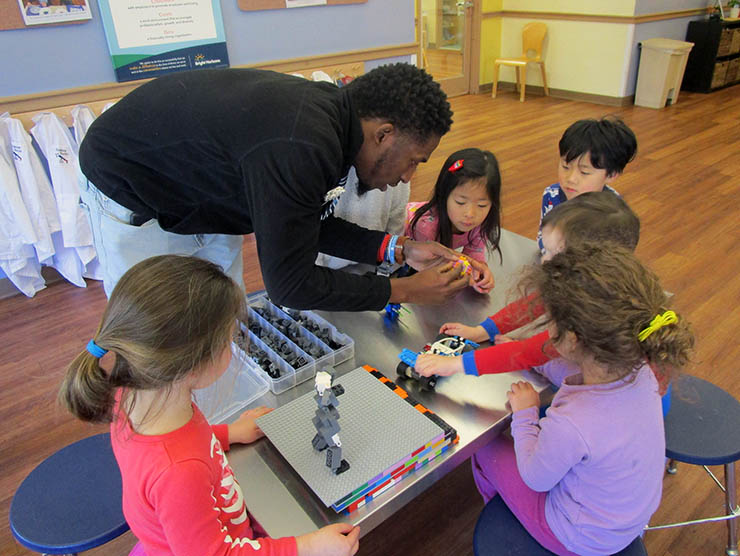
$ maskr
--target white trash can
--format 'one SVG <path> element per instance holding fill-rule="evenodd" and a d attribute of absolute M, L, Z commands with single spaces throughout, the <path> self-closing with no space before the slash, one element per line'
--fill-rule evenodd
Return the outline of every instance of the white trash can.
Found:
<path fill-rule="evenodd" d="M 640 42 L 641 51 L 635 99 L 634 105 L 659 109 L 665 107 L 667 103 L 673 104 L 677 102 L 682 81 L 689 53 L 694 44 L 689 42 L 660 38 L 653 38 Z"/>

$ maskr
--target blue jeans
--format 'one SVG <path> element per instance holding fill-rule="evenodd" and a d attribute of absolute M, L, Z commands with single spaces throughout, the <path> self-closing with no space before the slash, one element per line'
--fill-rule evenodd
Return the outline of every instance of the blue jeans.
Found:
<path fill-rule="evenodd" d="M 95 247 L 102 270 L 105 294 L 109 297 L 118 281 L 128 269 L 144 259 L 157 255 L 170 254 L 190 255 L 210 261 L 218 265 L 244 290 L 242 250 L 243 237 L 239 235 L 211 234 L 182 235 L 164 231 L 154 219 L 137 226 L 131 224 L 132 211 L 114 201 L 102 193 L 80 172 L 78 176 L 81 201 L 87 209 Z"/>

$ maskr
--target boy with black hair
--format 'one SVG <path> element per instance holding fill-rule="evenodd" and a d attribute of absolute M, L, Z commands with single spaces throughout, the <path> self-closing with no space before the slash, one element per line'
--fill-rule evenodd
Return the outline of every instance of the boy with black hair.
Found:
<path fill-rule="evenodd" d="M 567 128 L 559 142 L 560 159 L 558 169 L 558 183 L 548 186 L 543 192 L 540 223 L 537 238 L 540 251 L 545 252 L 542 240 L 542 218 L 556 206 L 586 192 L 601 191 L 609 191 L 618 195 L 608 184 L 620 176 L 627 164 L 634 159 L 637 149 L 637 140 L 631 129 L 618 117 L 608 116 L 598 120 L 592 119 L 579 120 Z"/>

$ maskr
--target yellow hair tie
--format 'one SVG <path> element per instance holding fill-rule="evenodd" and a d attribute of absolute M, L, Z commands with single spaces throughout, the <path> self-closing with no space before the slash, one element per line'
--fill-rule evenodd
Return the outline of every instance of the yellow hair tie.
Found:
<path fill-rule="evenodd" d="M 678 318 L 675 312 L 669 310 L 660 315 L 655 316 L 648 327 L 641 331 L 638 335 L 638 339 L 641 343 L 655 331 L 667 325 L 676 323 L 678 322 Z"/>

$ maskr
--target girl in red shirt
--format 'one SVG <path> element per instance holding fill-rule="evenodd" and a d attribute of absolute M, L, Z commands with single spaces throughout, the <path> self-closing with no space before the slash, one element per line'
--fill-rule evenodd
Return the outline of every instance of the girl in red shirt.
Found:
<path fill-rule="evenodd" d="M 124 516 L 139 542 L 130 554 L 139 556 L 192 555 L 349 556 L 358 551 L 359 529 L 349 524 L 334 524 L 304 536 L 271 539 L 253 528 L 240 487 L 225 455 L 230 443 L 249 443 L 263 436 L 254 420 L 270 410 L 264 406 L 244 413 L 232 425 L 210 425 L 192 400 L 192 390 L 209 386 L 223 374 L 231 359 L 230 345 L 235 321 L 245 308 L 242 290 L 214 264 L 194 257 L 163 255 L 144 260 L 128 270 L 115 287 L 94 338 L 69 366 L 59 398 L 82 421 L 111 422 L 111 442 L 122 475 Z"/>

